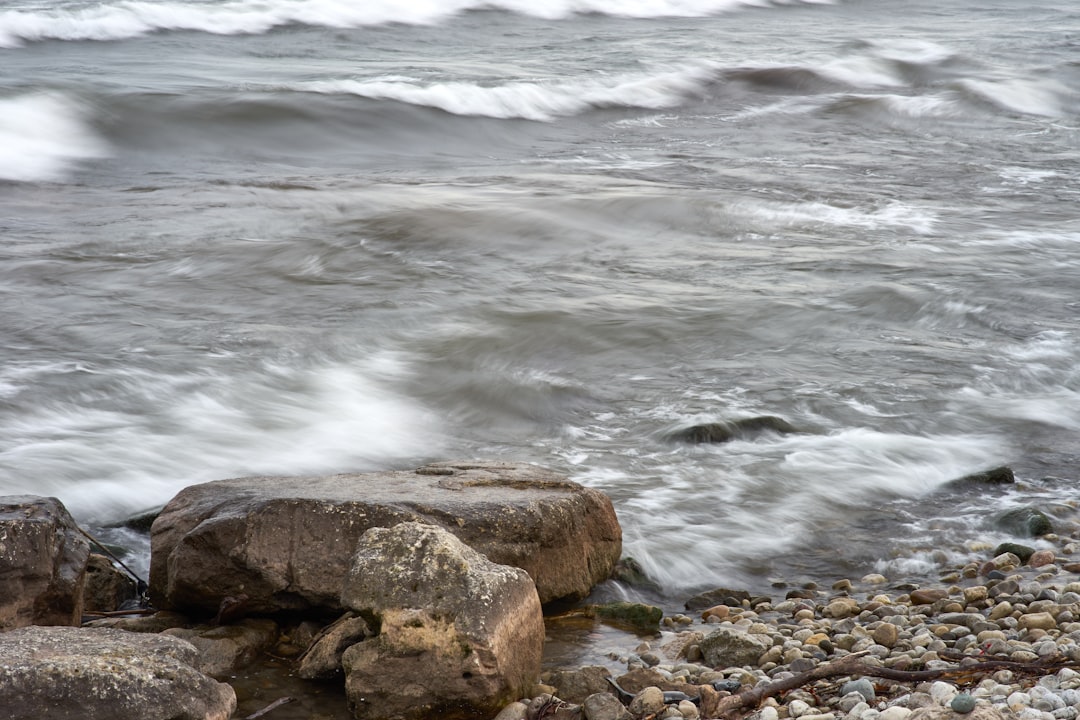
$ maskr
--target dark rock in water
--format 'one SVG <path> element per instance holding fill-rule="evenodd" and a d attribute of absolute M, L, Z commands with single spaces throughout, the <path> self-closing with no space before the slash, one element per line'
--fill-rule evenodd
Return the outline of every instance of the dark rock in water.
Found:
<path fill-rule="evenodd" d="M 1011 553 L 1017 556 L 1021 562 L 1027 562 L 1035 552 L 1034 548 L 1014 543 L 1002 543 L 993 550 L 993 556 L 996 557 L 1005 553 Z"/>
<path fill-rule="evenodd" d="M 994 485 L 1013 484 L 1016 480 L 1012 469 L 1006 466 L 1001 466 L 995 468 L 980 472 L 967 475 L 949 482 L 949 486 L 965 484 Z"/>
<path fill-rule="evenodd" d="M 108 612 L 118 610 L 126 602 L 137 598 L 138 592 L 137 583 L 131 576 L 115 567 L 109 558 L 96 554 L 90 554 L 87 564 L 84 597 L 84 611 Z"/>
<path fill-rule="evenodd" d="M 657 629 L 664 613 L 661 608 L 645 604 L 628 602 L 614 602 L 606 604 L 591 606 L 590 611 L 597 617 L 602 619 L 646 629 Z"/>
<path fill-rule="evenodd" d="M 646 575 L 644 570 L 635 558 L 627 557 L 618 561 L 612 575 L 612 579 L 634 588 L 644 588 L 654 590 L 661 590 L 660 585 Z"/>
<path fill-rule="evenodd" d="M 750 602 L 751 596 L 749 592 L 742 590 L 736 590 L 725 588 L 718 588 L 693 596 L 686 601 L 685 606 L 686 611 L 701 611 L 721 604 L 733 607 L 742 607 L 743 601 Z"/>
<path fill-rule="evenodd" d="M 747 437 L 766 432 L 771 432 L 783 434 L 799 432 L 796 428 L 783 418 L 773 416 L 760 416 L 743 419 L 696 425 L 673 433 L 670 437 L 675 440 L 679 440 L 693 443 L 720 443 L 729 441 L 733 439 Z"/>
<path fill-rule="evenodd" d="M 130 517 L 118 523 L 106 527 L 121 527 L 146 533 L 150 532 L 154 521 L 160 513 L 163 508 L 158 508 L 146 511 Z"/>
<path fill-rule="evenodd" d="M 997 517 L 995 523 L 999 528 L 1012 534 L 1024 537 L 1037 537 L 1054 532 L 1051 520 L 1040 510 L 1030 507 L 1024 507 L 1008 511 Z"/>

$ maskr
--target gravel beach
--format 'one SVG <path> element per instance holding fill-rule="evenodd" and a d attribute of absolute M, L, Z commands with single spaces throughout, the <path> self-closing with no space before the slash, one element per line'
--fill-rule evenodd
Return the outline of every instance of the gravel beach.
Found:
<path fill-rule="evenodd" d="M 584 717 L 588 720 L 736 717 L 757 720 L 920 720 L 967 714 L 973 717 L 1030 720 L 1072 720 L 1080 714 L 1080 570 L 1076 538 L 1050 534 L 1039 539 L 1039 549 L 1018 545 L 975 547 L 986 559 L 942 570 L 939 583 L 898 584 L 879 574 L 840 580 L 825 588 L 810 582 L 796 588 L 779 588 L 782 598 L 748 597 L 744 592 L 719 590 L 686 606 L 700 608 L 703 599 L 720 598 L 713 606 L 663 617 L 658 637 L 609 657 L 623 669 L 614 673 L 600 666 L 548 671 L 536 697 L 506 706 L 498 720 Z"/>

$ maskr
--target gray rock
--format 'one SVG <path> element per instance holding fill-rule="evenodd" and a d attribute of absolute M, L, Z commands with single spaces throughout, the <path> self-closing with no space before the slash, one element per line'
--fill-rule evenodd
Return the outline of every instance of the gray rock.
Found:
<path fill-rule="evenodd" d="M 963 692 L 956 695 L 950 702 L 950 708 L 957 713 L 962 714 L 970 713 L 974 710 L 976 703 L 975 699 L 968 693 Z"/>
<path fill-rule="evenodd" d="M 444 719 L 492 716 L 508 703 L 523 696 L 539 675 L 545 631 L 539 598 L 529 575 L 519 568 L 495 564 L 440 527 L 418 523 L 404 523 L 391 528 L 371 528 L 361 538 L 340 598 L 343 605 L 373 620 L 379 634 L 346 649 L 342 657 L 349 706 L 356 720 L 393 717 L 403 720 Z"/>
<path fill-rule="evenodd" d="M 213 615 L 223 597 L 247 594 L 250 614 L 312 609 L 339 612 L 341 584 L 359 537 L 371 527 L 387 527 L 411 520 L 440 525 L 495 562 L 522 568 L 533 578 L 542 601 L 585 597 L 594 585 L 609 577 L 621 552 L 621 531 L 609 499 L 600 492 L 580 486 L 548 470 L 524 463 L 437 463 L 409 471 L 299 478 L 269 477 L 226 480 L 185 487 L 164 509 L 153 524 L 150 582 L 151 600 L 158 607 Z"/>
<path fill-rule="evenodd" d="M 750 634 L 733 628 L 721 627 L 706 635 L 699 643 L 704 658 L 705 664 L 713 668 L 735 666 L 756 665 L 758 660 L 771 646 L 771 639 L 766 635 Z"/>
<path fill-rule="evenodd" d="M 587 697 L 582 704 L 583 713 L 585 720 L 630 720 L 633 716 L 614 695 L 606 692 L 600 692 Z"/>
<path fill-rule="evenodd" d="M 857 693 L 868 703 L 874 702 L 876 696 L 876 692 L 873 684 L 868 678 L 860 678 L 845 683 L 841 688 L 841 696 L 846 695 L 853 692 Z"/>
<path fill-rule="evenodd" d="M 666 705 L 663 693 L 658 687 L 651 686 L 642 689 L 631 701 L 628 707 L 630 714 L 636 717 L 641 717 L 657 713 L 664 709 Z"/>
<path fill-rule="evenodd" d="M 169 636 L 133 633 L 111 629 L 60 627 L 26 627 L 0 634 L 0 715 L 7 720 L 110 720 L 135 717 L 141 720 L 227 720 L 237 707 L 233 689 L 194 669 L 198 651 L 188 642 Z"/>
<path fill-rule="evenodd" d="M 600 693 L 609 694 L 610 687 L 608 681 L 611 674 L 609 670 L 602 666 L 589 666 L 574 670 L 562 670 L 553 672 L 548 683 L 556 688 L 555 694 L 563 701 L 578 704 L 584 703 L 589 696 Z"/>
<path fill-rule="evenodd" d="M 0 497 L 0 587 L 0 630 L 31 625 L 80 625 L 84 602 L 85 573 L 89 555 L 89 544 L 62 503 L 55 498 L 23 495 Z"/>
<path fill-rule="evenodd" d="M 297 664 L 297 676 L 308 680 L 321 679 L 328 680 L 342 673 L 342 655 L 347 648 L 372 636 L 373 634 L 366 621 L 350 612 L 324 630 L 301 656 Z"/>
<path fill-rule="evenodd" d="M 251 664 L 276 642 L 280 630 L 273 620 L 249 618 L 231 625 L 195 628 L 172 628 L 162 633 L 185 640 L 193 645 L 198 651 L 195 667 L 206 674 L 220 679 Z"/>

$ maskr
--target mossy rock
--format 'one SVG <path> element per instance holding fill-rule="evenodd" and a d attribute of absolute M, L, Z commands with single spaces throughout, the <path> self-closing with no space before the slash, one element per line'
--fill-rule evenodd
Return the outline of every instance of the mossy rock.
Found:
<path fill-rule="evenodd" d="M 591 606 L 589 609 L 592 614 L 599 619 L 640 629 L 658 629 L 663 613 L 661 608 L 647 604 L 621 601 Z"/>
<path fill-rule="evenodd" d="M 1047 515 L 1035 508 L 1028 507 L 1014 509 L 1006 512 L 997 517 L 996 523 L 999 528 L 1014 535 L 1025 537 L 1040 537 L 1054 532 L 1053 524 Z"/>
<path fill-rule="evenodd" d="M 1005 553 L 1011 553 L 1017 556 L 1022 563 L 1026 563 L 1034 553 L 1036 549 L 1015 543 L 1002 543 L 995 548 L 992 555 L 995 557 Z"/>
<path fill-rule="evenodd" d="M 646 574 L 640 563 L 633 558 L 627 557 L 620 560 L 616 565 L 613 573 L 612 579 L 634 588 L 654 590 L 660 590 L 660 586 Z"/>

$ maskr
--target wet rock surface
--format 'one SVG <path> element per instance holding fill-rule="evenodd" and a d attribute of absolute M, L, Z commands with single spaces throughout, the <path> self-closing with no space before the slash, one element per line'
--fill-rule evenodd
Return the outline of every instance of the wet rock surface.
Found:
<path fill-rule="evenodd" d="M 442 526 L 496 563 L 522 568 L 531 575 L 542 602 L 586 596 L 595 584 L 609 578 L 621 552 L 621 531 L 609 498 L 532 464 L 447 462 L 405 471 L 303 478 L 262 477 L 218 481 L 185 488 L 164 509 L 153 524 L 150 584 L 151 601 L 158 607 L 212 615 L 224 597 L 246 595 L 250 614 L 318 610 L 340 614 L 341 578 L 345 576 L 357 542 L 367 529 L 418 521 Z"/>

